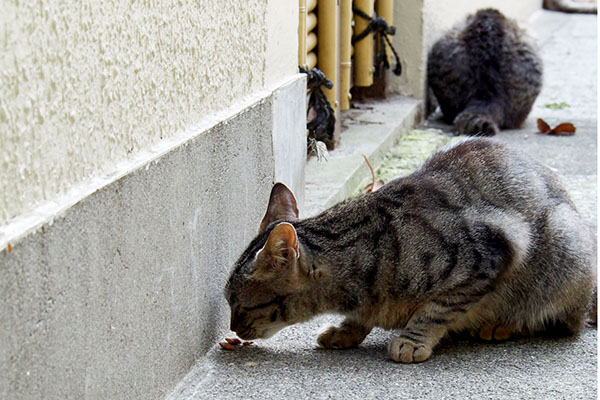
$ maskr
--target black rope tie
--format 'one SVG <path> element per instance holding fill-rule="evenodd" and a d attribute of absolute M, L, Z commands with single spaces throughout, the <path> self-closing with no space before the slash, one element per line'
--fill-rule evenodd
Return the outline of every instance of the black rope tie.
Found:
<path fill-rule="evenodd" d="M 393 72 L 395 75 L 400 76 L 402 72 L 402 68 L 399 57 L 392 44 L 388 36 L 394 36 L 396 32 L 395 26 L 389 26 L 383 17 L 371 17 L 360 9 L 353 7 L 352 9 L 355 14 L 370 22 L 366 29 L 352 38 L 352 42 L 353 46 L 357 42 L 363 39 L 372 32 L 374 32 L 378 45 L 379 50 L 376 56 L 375 65 L 375 77 L 381 77 L 384 69 L 389 69 L 390 65 L 388 59 L 385 43 L 387 42 L 396 60 L 396 66 Z"/>
<path fill-rule="evenodd" d="M 323 72 L 316 68 L 309 70 L 299 67 L 300 72 L 307 74 L 308 81 L 307 88 L 310 93 L 308 111 L 313 110 L 316 116 L 306 124 L 309 132 L 308 138 L 324 142 L 330 150 L 334 144 L 335 114 L 322 88 L 324 86 L 329 89 L 333 88 L 333 83 L 327 78 Z"/>

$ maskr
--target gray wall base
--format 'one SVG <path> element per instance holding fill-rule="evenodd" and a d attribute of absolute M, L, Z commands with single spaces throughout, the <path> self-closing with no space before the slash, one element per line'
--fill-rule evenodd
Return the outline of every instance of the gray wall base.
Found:
<path fill-rule="evenodd" d="M 227 330 L 229 313 L 222 291 L 230 268 L 258 228 L 276 172 L 288 177 L 288 185 L 299 188 L 304 185 L 304 162 L 299 155 L 306 153 L 304 133 L 306 113 L 304 105 L 305 78 L 296 75 L 292 80 L 240 112 L 154 160 L 82 199 L 60 216 L 14 243 L 12 252 L 0 251 L 0 398 L 21 399 L 51 398 L 74 399 L 161 398 L 173 388 L 195 362 Z M 283 127 L 304 149 L 295 149 L 296 157 L 276 166 L 274 151 L 277 147 L 277 127 Z M 279 102 L 294 100 L 301 107 L 287 108 Z"/>

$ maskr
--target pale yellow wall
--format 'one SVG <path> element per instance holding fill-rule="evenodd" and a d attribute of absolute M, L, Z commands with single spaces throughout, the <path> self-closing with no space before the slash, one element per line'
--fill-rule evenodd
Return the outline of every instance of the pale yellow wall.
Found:
<path fill-rule="evenodd" d="M 162 140 L 191 129 L 216 112 L 227 108 L 241 98 L 263 90 L 296 71 L 297 6 L 286 9 L 282 0 L 114 0 L 100 1 L 0 0 L 0 168 L 0 227 L 16 216 L 25 215 L 44 202 L 51 201 L 94 176 L 112 171 L 118 162 L 129 159 Z"/>
<path fill-rule="evenodd" d="M 532 14 L 542 6 L 542 0 L 453 0 L 449 1 L 441 0 L 395 0 L 395 11 L 394 24 L 397 28 L 397 33 L 393 40 L 402 60 L 404 71 L 401 77 L 391 76 L 391 87 L 392 91 L 424 99 L 425 93 L 426 57 L 428 51 L 435 41 L 455 24 L 461 21 L 468 15 L 479 9 L 491 7 L 498 9 L 507 16 L 515 19 L 523 26 Z"/>
<path fill-rule="evenodd" d="M 271 87 L 278 84 L 281 80 L 298 71 L 298 57 L 297 53 L 298 39 L 297 27 L 299 15 L 298 0 L 268 0 L 268 5 L 266 17 L 267 37 L 266 58 L 265 81 L 266 87 Z"/>

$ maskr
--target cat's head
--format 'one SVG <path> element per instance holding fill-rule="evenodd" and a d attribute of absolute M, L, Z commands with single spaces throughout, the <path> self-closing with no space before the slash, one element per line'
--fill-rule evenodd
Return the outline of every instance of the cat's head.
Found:
<path fill-rule="evenodd" d="M 246 249 L 234 266 L 225 289 L 225 296 L 231 308 L 231 328 L 242 339 L 268 338 L 284 327 L 299 321 L 297 313 L 291 309 L 292 298 L 297 298 L 306 288 L 309 277 L 305 270 L 305 258 L 293 223 L 298 217 L 296 201 L 291 191 L 284 184 L 278 183 L 272 189 L 267 211 L 260 225 L 259 232 Z"/>

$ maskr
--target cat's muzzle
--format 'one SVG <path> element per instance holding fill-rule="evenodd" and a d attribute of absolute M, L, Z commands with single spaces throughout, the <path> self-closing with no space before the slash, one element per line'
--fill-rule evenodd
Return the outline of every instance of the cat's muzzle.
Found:
<path fill-rule="evenodd" d="M 249 328 L 239 328 L 236 330 L 234 330 L 239 338 L 240 338 L 244 340 L 251 340 L 255 339 L 259 337 L 260 336 L 255 333 L 257 333 L 255 329 Z"/>

